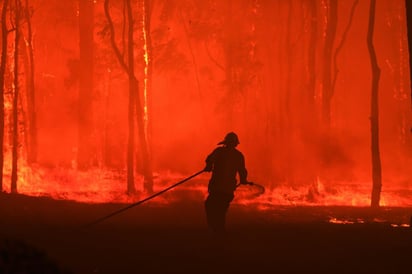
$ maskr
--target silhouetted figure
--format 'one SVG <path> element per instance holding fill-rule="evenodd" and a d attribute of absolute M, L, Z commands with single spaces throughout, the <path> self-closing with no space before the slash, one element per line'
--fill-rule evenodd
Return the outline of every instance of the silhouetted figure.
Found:
<path fill-rule="evenodd" d="M 238 137 L 235 133 L 231 132 L 227 134 L 222 142 L 218 143 L 219 147 L 214 150 L 206 159 L 206 166 L 204 170 L 213 173 L 209 182 L 208 189 L 209 194 L 205 202 L 205 207 L 208 226 L 215 235 L 219 236 L 223 236 L 225 232 L 225 224 L 226 214 L 230 204 L 234 197 L 234 192 L 237 184 L 236 175 L 239 174 L 240 183 L 247 183 L 247 171 L 245 167 L 245 162 L 243 154 L 235 148 L 239 143 Z"/>

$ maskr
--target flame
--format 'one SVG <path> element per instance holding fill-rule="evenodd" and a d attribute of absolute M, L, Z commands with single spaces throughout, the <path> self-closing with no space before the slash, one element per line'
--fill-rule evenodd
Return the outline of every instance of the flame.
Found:
<path fill-rule="evenodd" d="M 307 186 L 292 187 L 288 184 L 281 185 L 272 188 L 266 189 L 265 194 L 261 196 L 256 200 L 248 201 L 242 201 L 242 203 L 249 204 L 258 202 L 261 209 L 263 209 L 267 206 L 276 205 L 309 206 L 362 206 L 370 206 L 370 189 L 365 186 L 370 185 L 365 182 L 351 183 L 334 182 L 332 186 L 323 184 L 318 177 L 314 184 Z M 386 188 L 382 190 L 381 202 L 381 206 L 386 206 L 407 207 L 412 206 L 412 192 L 402 189 L 392 188 Z"/>
<path fill-rule="evenodd" d="M 298 208 L 302 206 L 308 208 L 313 207 L 314 211 L 320 210 L 320 215 L 327 217 L 322 220 L 331 224 L 350 225 L 369 223 L 381 223 L 385 225 L 389 225 L 393 228 L 407 228 L 411 225 L 404 223 L 409 216 L 393 212 L 388 207 L 378 216 L 365 214 L 364 208 L 370 208 L 369 189 L 365 188 L 363 182 L 356 184 L 340 184 L 336 183 L 331 187 L 324 183 L 318 178 L 312 185 L 306 186 L 292 187 L 286 184 L 266 189 L 264 193 L 255 195 L 257 190 L 244 185 L 236 191 L 233 203 L 246 206 L 262 212 L 273 212 L 292 207 Z M 48 197 L 58 200 L 70 200 L 78 202 L 94 204 L 99 203 L 114 203 L 131 204 L 147 198 L 143 188 L 143 176 L 136 176 L 136 183 L 137 195 L 128 195 L 126 189 L 126 170 L 115 171 L 104 169 L 96 169 L 85 172 L 79 171 L 74 168 L 47 168 L 39 166 L 29 166 L 23 160 L 19 160 L 19 167 L 17 189 L 20 194 L 38 197 Z M 210 174 L 204 173 L 184 184 L 149 201 L 154 206 L 167 206 L 174 202 L 185 201 L 200 201 L 207 196 L 207 186 Z M 412 206 L 411 192 L 398 190 L 386 191 L 382 192 L 382 204 L 392 207 L 401 207 L 406 208 Z M 154 175 L 154 192 L 157 193 L 187 177 L 181 174 L 164 171 Z M 4 190 L 10 193 L 10 186 L 7 182 L 11 177 L 11 169 L 5 167 Z M 347 206 L 360 208 L 360 212 L 353 212 L 348 216 Z M 335 211 L 331 208 L 327 209 L 328 206 L 344 206 L 339 210 Z"/>
<path fill-rule="evenodd" d="M 131 203 L 146 198 L 143 187 L 143 176 L 137 174 L 135 183 L 137 191 L 136 195 L 131 196 L 126 194 L 126 172 L 121 170 L 94 169 L 86 172 L 77 170 L 73 168 L 47 168 L 39 166 L 29 166 L 23 160 L 19 160 L 18 193 L 33 196 L 46 196 L 56 199 L 70 200 L 87 203 Z M 351 183 L 342 183 L 325 184 L 318 178 L 313 184 L 295 187 L 285 184 L 267 188 L 263 194 L 254 195 L 254 189 L 246 186 L 236 191 L 234 203 L 243 205 L 254 206 L 260 210 L 267 210 L 279 205 L 286 206 L 342 206 L 365 207 L 370 206 L 370 190 L 365 182 Z M 169 193 L 152 201 L 155 203 L 168 203 L 191 196 L 197 198 L 206 196 L 209 174 L 203 174 L 189 182 L 185 183 Z M 382 190 L 381 206 L 402 207 L 412 207 L 412 192 L 407 190 L 386 188 Z M 154 174 L 154 191 L 158 192 L 185 178 L 186 176 L 168 171 L 164 171 Z M 10 178 L 11 170 L 7 164 L 5 169 L 4 190 L 10 193 L 10 185 L 6 183 Z M 11 161 L 7 159 L 6 163 Z"/>

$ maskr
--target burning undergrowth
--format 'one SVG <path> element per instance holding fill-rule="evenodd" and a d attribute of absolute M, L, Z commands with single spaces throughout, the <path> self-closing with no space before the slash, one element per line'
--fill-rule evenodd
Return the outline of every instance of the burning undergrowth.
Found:
<path fill-rule="evenodd" d="M 149 196 L 143 189 L 143 176 L 136 176 L 135 184 L 137 192 L 129 196 L 126 191 L 126 172 L 121 170 L 95 169 L 85 172 L 67 168 L 58 168 L 30 167 L 20 168 L 18 186 L 18 192 L 30 196 L 44 196 L 59 200 L 71 200 L 84 203 L 122 203 L 126 204 L 136 202 Z M 274 186 L 266 185 L 242 185 L 237 188 L 234 203 L 258 207 L 259 210 L 266 210 L 278 205 L 293 206 L 347 206 L 362 207 L 370 205 L 370 184 L 366 182 L 323 182 L 319 177 L 315 182 L 305 185 L 294 186 L 289 183 L 278 184 Z M 202 199 L 206 196 L 209 174 L 204 173 L 191 180 L 157 197 L 149 202 L 161 205 L 181 201 L 186 201 Z M 398 187 L 383 187 L 381 198 L 381 205 L 393 207 L 412 207 L 412 191 Z M 168 171 L 155 173 L 154 180 L 154 193 L 159 192 L 188 176 Z M 9 186 L 5 183 L 4 190 L 10 192 Z M 7 175 L 4 181 L 7 182 Z"/>
<path fill-rule="evenodd" d="M 279 184 L 275 186 L 261 185 L 240 185 L 236 191 L 233 207 L 241 211 L 253 212 L 253 216 L 272 222 L 303 223 L 317 222 L 344 225 L 357 225 L 380 224 L 397 228 L 409 228 L 412 203 L 412 192 L 401 188 L 384 188 L 381 197 L 381 209 L 377 212 L 370 208 L 370 190 L 366 182 L 323 182 L 319 177 L 315 182 L 305 185 L 293 186 L 289 183 Z M 57 168 L 32 167 L 19 170 L 18 192 L 24 196 L 41 197 L 52 203 L 56 201 L 73 201 L 73 205 L 77 205 L 85 207 L 111 205 L 107 212 L 101 212 L 97 215 L 103 215 L 126 207 L 138 203 L 153 194 L 145 193 L 143 187 L 143 177 L 136 177 L 136 193 L 132 195 L 127 194 L 125 171 L 101 169 L 96 169 L 83 172 L 75 169 Z M 172 210 L 177 207 L 191 210 L 189 205 L 201 206 L 207 194 L 207 186 L 210 174 L 202 173 L 194 178 L 145 202 L 152 210 Z M 188 177 L 187 175 L 165 171 L 154 174 L 154 194 L 161 192 Z M 4 192 L 10 192 L 10 188 L 4 183 Z M 240 220 L 244 217 L 235 214 L 233 218 Z"/>

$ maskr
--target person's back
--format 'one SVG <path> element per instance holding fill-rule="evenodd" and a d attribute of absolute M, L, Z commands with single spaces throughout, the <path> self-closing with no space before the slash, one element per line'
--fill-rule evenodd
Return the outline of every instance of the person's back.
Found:
<path fill-rule="evenodd" d="M 240 151 L 233 147 L 223 146 L 215 149 L 208 157 L 206 161 L 206 164 L 213 163 L 213 172 L 209 184 L 209 192 L 214 192 L 233 193 L 236 187 L 236 176 L 238 172 L 241 179 L 246 178 L 246 173 L 244 157 Z"/>
<path fill-rule="evenodd" d="M 217 145 L 224 145 L 217 148 L 207 157 L 205 171 L 212 171 L 212 175 L 209 183 L 208 190 L 209 194 L 205 202 L 206 215 L 208 224 L 214 234 L 219 235 L 223 235 L 225 231 L 225 217 L 231 201 L 233 200 L 237 182 L 236 179 L 236 175 L 239 174 L 240 183 L 246 183 L 247 171 L 245 167 L 245 162 L 243 154 L 235 148 L 239 143 L 238 136 L 232 132 L 227 134 L 224 140 Z"/>

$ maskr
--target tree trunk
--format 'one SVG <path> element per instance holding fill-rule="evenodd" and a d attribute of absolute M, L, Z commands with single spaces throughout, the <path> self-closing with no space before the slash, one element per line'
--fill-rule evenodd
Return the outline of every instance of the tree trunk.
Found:
<path fill-rule="evenodd" d="M 18 67 L 19 59 L 18 57 L 19 53 L 19 41 L 20 37 L 19 28 L 20 2 L 19 0 L 15 0 L 15 35 L 14 66 L 14 85 L 13 108 L 13 124 L 12 147 L 12 161 L 11 184 L 11 193 L 17 193 L 18 166 L 18 130 L 19 132 L 18 125 L 18 108 L 19 92 L 18 83 L 19 85 L 18 77 L 19 65 Z"/>
<path fill-rule="evenodd" d="M 226 10 L 226 17 L 225 24 L 223 48 L 224 52 L 225 64 L 225 77 L 226 93 L 223 98 L 222 107 L 223 111 L 226 111 L 226 116 L 225 123 L 221 126 L 228 128 L 233 127 L 235 114 L 235 108 L 233 104 L 236 100 L 235 101 L 236 92 L 236 88 L 234 75 L 235 69 L 234 50 L 236 46 L 236 38 L 234 17 L 233 4 L 233 0 L 225 0 Z"/>
<path fill-rule="evenodd" d="M 143 28 L 145 47 L 145 73 L 143 97 L 144 105 L 143 110 L 140 104 L 138 95 L 136 97 L 138 100 L 136 101 L 137 121 L 144 125 L 139 126 L 139 135 L 142 152 L 143 171 L 144 179 L 144 190 L 148 193 L 153 193 L 153 186 L 152 165 L 151 167 L 152 160 L 150 156 L 151 154 L 151 136 L 152 132 L 151 127 L 151 95 L 153 63 L 152 62 L 152 50 L 151 27 L 151 17 L 152 9 L 150 0 L 143 0 L 144 16 L 144 30 Z"/>
<path fill-rule="evenodd" d="M 25 17 L 27 24 L 27 31 L 26 50 L 28 57 L 28 71 L 26 76 L 27 82 L 27 102 L 29 122 L 29 131 L 28 135 L 29 139 L 28 154 L 28 162 L 33 163 L 37 161 L 37 120 L 35 108 L 35 88 L 34 65 L 33 42 L 33 38 L 31 20 L 30 9 L 29 4 L 29 0 L 25 1 L 26 8 L 25 13 Z"/>
<path fill-rule="evenodd" d="M 0 98 L 0 192 L 4 191 L 3 190 L 3 178 L 4 156 L 4 132 L 5 120 L 4 116 L 5 112 L 4 99 L 4 77 L 6 64 L 7 52 L 7 28 L 6 19 L 8 4 L 8 0 L 4 0 L 2 8 L 1 16 L 2 36 L 1 52 L 0 67 L 0 93 L 1 91 Z"/>
<path fill-rule="evenodd" d="M 141 142 L 142 153 L 144 161 L 144 172 L 145 182 L 151 182 L 152 178 L 152 172 L 150 162 L 149 151 L 145 136 L 144 123 L 144 113 L 138 91 L 139 83 L 134 72 L 134 50 L 133 27 L 133 12 L 130 0 L 126 0 L 126 14 L 124 18 L 125 21 L 127 16 L 128 30 L 127 35 L 128 39 L 127 44 L 128 58 L 126 63 L 116 44 L 114 36 L 114 26 L 109 11 L 109 0 L 105 0 L 104 4 L 105 14 L 108 21 L 111 35 L 111 44 L 117 58 L 121 66 L 128 75 L 129 81 L 129 93 L 128 116 L 128 138 L 127 161 L 127 188 L 128 194 L 132 194 L 136 192 L 134 181 L 134 142 L 135 132 L 134 125 L 135 109 L 137 114 L 137 121 L 139 137 Z"/>
<path fill-rule="evenodd" d="M 203 100 L 202 92 L 201 88 L 199 72 L 199 67 L 195 54 L 191 40 L 189 30 L 186 21 L 190 21 L 185 18 L 184 17 L 182 10 L 182 8 L 180 8 L 179 12 L 179 16 L 185 33 L 185 37 L 187 41 L 187 44 L 191 59 L 192 59 L 193 69 L 196 81 L 197 88 L 199 97 L 199 101 L 202 103 Z M 207 53 L 211 57 L 209 50 L 208 51 L 207 40 L 205 44 L 205 45 Z M 201 105 L 203 111 L 204 113 L 204 105 L 202 104 Z M 151 0 L 144 0 L 149 2 Z M 205 119 L 206 123 L 207 119 Z M 151 41 L 150 44 L 151 46 Z"/>
<path fill-rule="evenodd" d="M 128 29 L 127 37 L 128 37 L 127 49 L 128 53 L 128 66 L 129 88 L 129 112 L 128 110 L 129 128 L 128 153 L 128 193 L 132 194 L 136 192 L 134 181 L 134 144 L 134 115 L 135 111 L 134 108 L 135 101 L 140 97 L 137 93 L 139 84 L 134 74 L 134 50 L 133 19 L 133 15 L 131 3 L 131 0 L 127 0 L 126 2 Z"/>
<path fill-rule="evenodd" d="M 317 48 L 319 36 L 318 29 L 319 16 L 318 7 L 318 1 L 309 0 L 305 2 L 308 6 L 309 14 L 309 30 L 308 49 L 307 56 L 308 54 L 307 69 L 307 91 L 303 99 L 305 110 L 302 114 L 301 120 L 302 136 L 306 139 L 309 144 L 312 140 L 317 138 L 316 134 L 319 123 L 318 122 L 318 111 L 315 100 L 316 96 L 316 81 L 317 75 L 316 71 L 317 65 L 317 59 L 318 53 Z M 308 172 L 308 180 L 312 182 L 316 182 L 316 178 L 319 174 L 319 167 L 315 165 Z M 313 154 L 311 154 L 312 162 L 316 162 Z"/>
<path fill-rule="evenodd" d="M 332 55 L 336 33 L 338 13 L 338 4 L 337 0 L 330 0 L 327 6 L 326 27 L 326 33 L 324 49 L 323 58 L 323 79 L 322 102 L 322 114 L 323 124 L 327 130 L 330 128 L 331 118 L 331 103 L 333 91 L 332 90 Z"/>
<path fill-rule="evenodd" d="M 308 51 L 308 95 L 307 97 L 308 107 L 312 112 L 309 118 L 314 121 L 316 116 L 315 111 L 315 100 L 314 100 L 316 93 L 316 61 L 317 51 L 318 29 L 318 22 L 317 1 L 309 0 L 308 2 L 310 14 L 310 33 Z M 313 127 L 313 124 L 309 125 Z"/>
<path fill-rule="evenodd" d="M 355 0 L 353 3 L 350 14 L 348 23 L 343 32 L 341 40 L 337 45 L 333 57 L 333 67 L 334 67 L 333 71 L 331 87 L 331 92 L 330 97 L 333 97 L 338 76 L 339 70 L 337 64 L 337 58 L 346 41 L 347 35 L 351 27 L 356 9 L 357 6 L 359 2 L 359 0 Z"/>
<path fill-rule="evenodd" d="M 136 98 L 135 92 L 137 89 L 138 84 L 133 77 L 129 75 L 129 93 L 128 116 L 128 134 L 127 157 L 127 191 L 129 195 L 136 192 L 134 181 L 134 123 L 134 110 L 135 96 Z"/>
<path fill-rule="evenodd" d="M 104 123 L 103 130 L 103 144 L 102 148 L 103 162 L 105 167 L 109 167 L 113 165 L 112 157 L 110 149 L 109 134 L 110 134 L 109 127 L 109 116 L 108 111 L 110 108 L 110 103 L 112 91 L 112 74 L 110 68 L 107 72 L 105 79 L 105 92 L 106 94 L 104 98 L 104 106 L 103 125 Z"/>
<path fill-rule="evenodd" d="M 409 66 L 410 76 L 411 96 L 411 105 L 412 103 L 412 1 L 408 0 L 405 0 L 406 13 L 407 23 L 407 33 L 408 39 L 409 59 Z"/>
<path fill-rule="evenodd" d="M 293 162 L 293 152 L 291 144 L 291 139 L 294 120 L 293 113 L 291 112 L 292 84 L 291 85 L 293 66 L 293 54 L 292 43 L 293 23 L 294 1 L 288 1 L 287 8 L 287 19 L 285 23 L 286 33 L 284 48 L 285 52 L 286 77 L 285 82 L 285 88 L 282 97 L 285 99 L 280 101 L 282 109 L 281 112 L 281 117 L 282 143 L 284 144 L 286 153 L 285 156 L 285 172 L 286 180 L 292 181 L 293 173 L 293 166 L 295 165 Z"/>
<path fill-rule="evenodd" d="M 105 15 L 108 21 L 110 33 L 110 39 L 111 45 L 120 64 L 123 70 L 128 74 L 129 82 L 129 89 L 128 112 L 128 126 L 127 161 L 127 192 L 129 195 L 135 193 L 136 191 L 134 183 L 134 167 L 133 163 L 134 148 L 134 111 L 135 97 L 134 93 L 137 88 L 135 88 L 136 83 L 129 67 L 130 64 L 126 64 L 126 62 L 123 57 L 116 43 L 114 26 L 113 22 L 111 18 L 109 7 L 109 0 L 105 0 L 104 7 Z M 130 49 L 133 50 L 133 41 L 130 45 L 128 42 L 128 53 L 130 53 Z M 128 38 L 133 37 L 133 28 L 128 33 Z M 128 0 L 126 2 L 127 6 L 131 11 L 130 1 Z M 124 22 L 127 20 L 126 14 L 123 12 L 123 18 Z M 128 24 L 133 26 L 133 21 Z M 132 60 L 133 58 L 133 51 L 132 52 Z M 129 63 L 131 58 L 129 57 Z M 129 16 L 128 20 L 130 20 Z M 133 68 L 133 61 L 132 66 Z"/>
<path fill-rule="evenodd" d="M 79 86 L 79 98 L 78 121 L 78 157 L 77 155 L 78 167 L 81 169 L 86 169 L 92 166 L 95 149 L 92 138 L 93 133 L 92 110 L 93 82 L 93 13 L 93 0 L 79 0 L 79 23 L 80 45 L 80 63 Z"/>
<path fill-rule="evenodd" d="M 372 78 L 371 101 L 371 115 L 370 119 L 371 123 L 371 143 L 372 165 L 372 175 L 373 183 L 371 199 L 371 206 L 374 208 L 378 208 L 379 206 L 382 183 L 381 172 L 381 164 L 379 148 L 379 110 L 378 106 L 379 100 L 378 96 L 380 75 L 380 69 L 378 65 L 377 58 L 373 42 L 376 0 L 371 0 L 370 4 L 369 19 L 368 29 L 367 36 L 367 44 L 370 56 L 371 62 Z"/>

